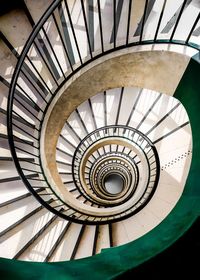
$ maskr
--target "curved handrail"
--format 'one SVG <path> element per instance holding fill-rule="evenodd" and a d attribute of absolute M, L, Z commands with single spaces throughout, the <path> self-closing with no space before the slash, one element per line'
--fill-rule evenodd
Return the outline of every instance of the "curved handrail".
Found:
<path fill-rule="evenodd" d="M 95 55 L 95 56 L 90 53 L 90 59 L 83 62 L 82 58 L 80 58 L 80 65 L 73 69 L 73 64 L 72 67 L 72 71 L 64 75 L 64 79 L 60 83 L 55 79 L 56 86 L 49 92 L 50 98 L 48 99 L 43 96 L 44 101 L 43 106 L 45 108 L 40 108 L 39 113 L 33 118 L 36 118 L 38 123 L 37 125 L 35 141 L 36 141 L 36 145 L 33 144 L 33 153 L 28 149 L 24 152 L 38 159 L 34 162 L 39 166 L 40 170 L 38 174 L 34 168 L 32 173 L 37 173 L 37 180 L 44 182 L 46 185 L 45 189 L 50 188 L 47 181 L 42 168 L 40 158 L 39 140 L 42 123 L 46 112 L 53 98 L 66 81 L 86 65 L 94 60 L 111 52 L 137 45 L 168 43 L 189 46 L 194 48 L 200 51 L 200 46 L 196 45 L 189 40 L 198 23 L 199 14 L 195 21 L 185 41 L 174 40 L 172 35 L 169 39 L 158 39 L 157 36 L 162 17 L 164 10 L 161 12 L 158 23 L 156 27 L 156 34 L 149 40 L 144 40 L 143 37 L 145 23 L 145 19 L 148 2 L 146 0 L 141 28 L 138 41 L 134 42 L 129 42 L 129 36 L 126 36 L 126 43 L 118 46 L 116 44 L 116 31 L 114 36 L 114 45 L 108 50 L 104 50 L 102 47 L 102 52 Z M 12 156 L 18 172 L 28 189 L 32 192 L 39 202 L 49 210 L 65 218 L 63 214 L 54 209 L 42 199 L 39 193 L 35 192 L 30 181 L 35 179 L 34 178 L 28 179 L 18 159 L 17 150 L 23 152 L 25 151 L 20 147 L 16 147 L 13 130 L 13 117 L 16 113 L 12 110 L 16 100 L 21 107 L 25 107 L 23 102 L 17 95 L 17 82 L 22 72 L 24 76 L 23 67 L 27 66 L 25 61 L 28 56 L 29 59 L 28 52 L 38 38 L 38 34 L 43 30 L 43 26 L 50 16 L 54 15 L 55 10 L 63 3 L 67 6 L 67 1 L 57 0 L 53 2 L 34 28 L 29 38 L 26 43 L 20 56 L 12 78 L 8 101 L 8 115 L 7 122 L 9 143 Z M 183 13 L 184 8 L 183 5 L 177 21 L 173 30 L 173 34 L 174 34 L 178 26 L 179 21 Z M 129 35 L 130 19 L 130 12 L 128 16 L 127 33 Z M 84 16 L 86 31 L 87 38 L 88 34 L 86 18 Z M 33 105 L 33 101 L 29 95 L 28 99 Z M 116 14 L 114 11 L 113 15 L 116 23 Z M 53 193 L 56 201 L 57 198 L 56 193 Z M 86 14 L 82 5 L 83 13 Z M 101 32 L 104 32 L 100 25 Z M 116 26 L 114 26 L 114 32 L 116 30 Z M 88 38 L 88 44 L 90 45 L 90 41 Z M 23 141 L 27 146 L 27 141 Z M 32 110 L 29 114 L 33 114 Z M 99 9 L 99 16 L 101 13 Z M 47 41 L 49 40 L 47 35 Z M 37 153 L 34 153 L 36 149 Z"/>
<path fill-rule="evenodd" d="M 157 155 L 157 151 L 155 147 L 148 137 L 139 131 L 133 128 L 122 125 L 111 125 L 107 126 L 99 128 L 90 133 L 81 141 L 77 147 L 73 157 L 72 166 L 76 166 L 78 177 L 74 176 L 76 175 L 73 167 L 72 170 L 73 179 L 77 188 L 83 196 L 88 198 L 85 192 L 83 187 L 81 187 L 80 176 L 81 171 L 80 170 L 80 163 L 79 159 L 81 160 L 85 155 L 87 149 L 83 148 L 87 146 L 89 148 L 97 143 L 101 140 L 106 140 L 110 138 L 110 137 L 115 139 L 119 137 L 125 141 L 129 141 L 133 143 L 140 148 L 144 155 L 147 161 L 148 165 L 148 169 L 150 172 L 150 178 L 151 176 L 151 170 L 148 158 L 148 154 L 152 157 L 151 150 L 154 156 L 157 168 L 155 169 L 156 174 L 155 183 L 152 189 L 154 193 L 159 179 L 159 159 Z M 140 142 L 140 136 L 143 139 L 142 144 L 146 141 L 146 145 L 144 149 Z M 132 139 L 137 135 L 139 135 L 137 141 Z M 78 154 L 81 154 L 81 158 L 78 157 Z M 90 139 L 90 144 L 85 144 L 89 141 Z M 146 188 L 145 193 L 148 188 L 148 183 Z M 100 137 L 101 134 L 104 137 Z M 93 136 L 94 140 L 91 140 Z M 121 154 L 120 152 L 115 154 Z M 126 155 L 128 158 L 130 156 Z M 135 161 L 132 159 L 133 163 Z M 147 203 L 149 200 L 147 198 Z M 147 152 L 144 150 L 147 149 Z"/>

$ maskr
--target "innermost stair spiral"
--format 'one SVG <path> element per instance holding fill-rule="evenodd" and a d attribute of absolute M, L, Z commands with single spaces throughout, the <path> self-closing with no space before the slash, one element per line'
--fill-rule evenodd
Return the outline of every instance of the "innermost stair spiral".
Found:
<path fill-rule="evenodd" d="M 170 169 L 163 173 L 163 167 L 168 158 L 174 158 L 182 151 L 186 152 L 191 151 L 191 136 L 188 118 L 183 106 L 176 100 L 163 94 L 146 89 L 124 87 L 108 90 L 93 96 L 77 107 L 71 114 L 65 123 L 58 139 L 56 151 L 57 170 L 62 182 L 62 186 L 48 184 L 50 189 L 57 196 L 55 207 L 61 210 L 61 214 L 77 223 L 90 224 L 105 224 L 120 221 L 137 214 L 144 208 L 148 207 L 156 201 L 156 207 L 163 208 L 163 202 L 158 203 L 157 197 L 167 189 L 161 188 L 162 184 L 168 184 L 169 176 L 175 176 Z M 106 188 L 105 180 L 113 174 L 119 176 L 123 184 L 122 190 L 111 193 Z M 182 193 L 186 176 L 185 168 L 189 167 L 189 160 L 187 165 L 178 168 L 180 176 L 176 183 L 179 196 Z M 178 139 L 184 135 L 185 140 L 180 145 Z M 166 207 L 165 215 L 169 214 L 170 208 Z M 175 147 L 171 144 L 170 139 L 174 139 Z"/>
<path fill-rule="evenodd" d="M 110 194 L 116 195 L 117 194 L 121 193 L 124 188 L 124 181 L 122 177 L 117 173 L 113 173 L 106 175 L 104 178 L 104 187 L 106 191 Z"/>

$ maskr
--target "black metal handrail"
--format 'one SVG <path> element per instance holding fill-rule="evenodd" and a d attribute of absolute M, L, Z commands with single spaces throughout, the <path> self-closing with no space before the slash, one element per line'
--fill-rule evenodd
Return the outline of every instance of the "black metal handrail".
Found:
<path fill-rule="evenodd" d="M 153 167 L 157 167 L 152 172 L 156 174 L 155 177 L 155 183 L 151 191 L 154 191 L 154 188 L 156 188 L 159 176 L 159 160 L 155 146 L 153 144 L 147 136 L 133 128 L 122 125 L 109 125 L 111 126 L 102 127 L 90 133 L 81 141 L 77 147 L 73 157 L 72 166 L 72 170 L 73 180 L 75 183 L 77 189 L 82 195 L 88 199 L 91 199 L 90 195 L 85 192 L 84 188 L 81 184 L 80 175 L 83 171 L 80 168 L 81 162 L 85 155 L 87 149 L 96 144 L 103 139 L 104 140 L 108 140 L 111 138 L 119 138 L 134 144 L 142 151 L 146 159 L 148 164 L 149 174 L 149 178 L 152 177 L 150 159 L 153 160 Z M 93 167 L 93 162 L 91 168 L 90 168 L 88 188 L 94 191 L 92 187 L 92 179 L 93 175 L 91 175 L 91 171 Z M 96 157 L 94 165 L 98 163 L 98 160 L 102 158 L 99 156 L 97 159 Z M 132 158 L 125 153 L 126 157 L 134 162 L 134 159 L 130 159 Z M 143 194 L 148 190 L 148 184 Z M 116 155 L 120 155 L 122 153 L 116 153 Z M 146 145 L 143 149 L 142 145 Z M 135 136 L 138 139 L 134 139 Z"/>
<path fill-rule="evenodd" d="M 113 194 L 108 195 L 107 192 L 105 194 L 105 188 L 103 180 L 105 174 L 114 172 L 115 170 L 113 172 L 113 165 L 117 171 L 117 173 L 121 174 L 123 176 L 126 183 L 124 184 L 129 185 L 127 184 L 131 185 L 132 181 L 132 176 L 133 174 L 128 170 L 128 166 L 123 160 L 123 155 L 122 153 L 116 154 L 112 153 L 114 154 L 109 153 L 108 157 L 118 156 L 118 159 L 116 164 L 116 160 L 109 160 L 109 161 L 108 165 L 103 167 L 100 174 L 97 173 L 98 176 L 95 180 L 94 184 L 92 184 L 92 177 L 93 179 L 92 169 L 90 172 L 90 179 L 92 188 L 97 195 L 99 195 L 98 194 L 95 189 L 100 187 L 103 194 L 107 196 L 105 199 L 112 199 Z M 138 171 L 138 169 L 136 165 L 134 165 L 133 168 L 134 173 L 135 177 L 134 187 L 133 190 L 134 191 L 137 185 L 138 181 L 138 172 L 136 172 L 136 170 Z M 95 167 L 93 165 L 91 169 Z M 134 163 L 135 163 L 133 159 L 132 159 Z M 131 162 L 131 157 L 130 160 Z M 133 191 L 132 193 L 133 196 Z M 134 168 L 135 166 L 135 170 Z"/>
<path fill-rule="evenodd" d="M 35 26 L 24 47 L 22 52 L 18 57 L 18 61 L 11 82 L 8 103 L 8 114 L 7 121 L 9 145 L 18 172 L 27 187 L 33 194 L 41 204 L 54 213 L 66 219 L 66 215 L 59 211 L 65 204 L 62 200 L 60 205 L 53 207 L 48 204 L 48 195 L 44 199 L 38 191 L 35 191 L 39 189 L 48 190 L 55 201 L 60 199 L 48 183 L 42 167 L 40 156 L 40 136 L 43 120 L 48 108 L 56 94 L 65 83 L 76 73 L 88 64 L 102 56 L 106 55 L 112 52 L 134 46 L 149 44 L 161 44 L 165 43 L 189 46 L 199 51 L 200 46 L 191 40 L 192 35 L 199 23 L 200 13 L 196 17 L 186 39 L 184 40 L 178 40 L 175 35 L 187 5 L 187 1 L 183 1 L 175 21 L 174 27 L 171 35 L 169 39 L 159 39 L 158 35 L 168 1 L 164 1 L 154 33 L 150 39 L 144 38 L 146 24 L 150 7 L 150 1 L 146 0 L 143 15 L 139 24 L 137 32 L 131 36 L 137 40 L 134 42 L 130 41 L 130 20 L 132 0 L 124 1 L 129 7 L 127 18 L 127 26 L 125 42 L 118 46 L 117 29 L 119 22 L 119 15 L 116 13 L 117 9 L 114 4 L 113 15 L 114 23 L 112 40 L 110 42 L 110 47 L 107 51 L 104 44 L 104 31 L 103 27 L 101 5 L 99 0 L 97 1 L 98 7 L 98 13 L 101 43 L 100 52 L 94 51 L 91 41 L 91 34 L 89 31 L 85 8 L 83 1 L 80 2 L 82 9 L 85 31 L 89 52 L 86 59 L 81 54 L 67 1 L 65 0 L 55 0 L 48 9 Z M 68 71 L 64 71 L 50 40 L 44 26 L 49 19 L 55 26 L 67 59 Z M 66 34 L 61 32 L 61 28 L 58 23 L 58 15 L 60 15 L 60 22 L 62 22 L 67 16 L 72 33 L 72 38 L 75 44 L 78 55 L 78 61 L 73 60 L 69 52 L 70 46 L 64 41 Z M 31 58 L 31 52 L 36 52 L 42 64 L 49 76 L 49 83 L 47 83 Z M 19 155 L 20 153 L 32 159 L 31 161 L 27 159 L 28 169 L 25 165 L 26 159 L 20 162 Z M 19 139 L 21 143 L 16 141 L 15 131 L 19 132 L 23 137 Z M 28 87 L 32 95 L 26 93 L 26 89 L 22 86 L 23 82 Z M 63 6 L 66 10 L 64 17 Z M 71 214 L 68 218 L 73 219 Z M 22 85 L 19 81 L 23 81 Z"/>
<path fill-rule="evenodd" d="M 90 195 L 86 193 L 79 180 L 79 175 L 73 171 L 73 173 L 74 181 L 76 185 L 76 189 L 81 195 L 82 196 L 86 198 L 87 200 L 97 204 L 97 207 L 99 203 L 95 199 L 95 198 L 90 197 Z M 126 160 L 130 162 L 133 161 L 134 163 L 134 160 L 129 156 L 128 155 L 124 156 L 124 154 L 120 152 L 117 153 L 113 152 L 108 152 L 101 156 L 102 157 L 97 158 L 97 160 L 105 159 L 107 157 L 112 157 L 117 156 L 120 160 L 121 158 L 121 162 L 125 162 L 123 161 L 126 157 Z M 92 172 L 93 166 L 94 168 L 94 163 L 93 163 L 88 174 L 88 180 L 90 181 L 87 185 L 92 194 L 96 195 L 98 198 L 99 194 L 99 193 L 96 192 L 94 185 L 92 181 L 93 176 Z M 138 171 L 137 173 L 134 169 L 134 173 L 136 178 L 136 184 L 137 186 L 138 178 Z M 104 205 L 104 207 L 110 207 L 113 205 L 101 202 L 101 205 Z M 99 183 L 94 184 L 100 188 L 102 185 L 102 183 L 97 182 Z M 135 166 L 135 169 L 138 170 L 137 166 Z M 111 198 L 107 197 L 107 201 L 108 200 Z M 116 203 L 114 203 L 113 206 L 116 206 Z M 121 203 L 122 202 L 117 203 L 120 205 Z M 131 194 L 133 195 L 133 191 Z M 85 174 L 87 174 L 86 171 Z M 120 162 L 119 165 L 120 167 Z M 131 176 L 130 172 L 129 173 Z M 123 202 L 125 201 L 124 199 Z"/>
<path fill-rule="evenodd" d="M 93 207 L 110 207 L 113 205 L 112 204 L 107 205 L 107 203 L 103 203 L 99 204 L 99 203 L 93 196 L 93 198 L 88 194 L 85 191 L 81 186 L 79 179 L 79 174 L 76 170 L 72 170 L 72 174 L 70 171 L 70 173 L 73 177 L 73 181 L 67 181 L 64 179 L 62 179 L 64 185 L 65 184 L 70 193 L 77 192 L 79 193 L 78 198 L 80 197 L 84 197 L 85 199 L 84 204 L 87 200 L 87 202 L 91 202 L 93 205 Z M 99 195 L 96 191 L 92 182 L 92 178 L 93 176 L 91 174 L 95 164 L 97 162 L 100 160 L 107 158 L 105 157 L 118 156 L 122 163 L 124 159 L 129 161 L 130 162 L 131 162 L 135 160 L 128 155 L 125 155 L 121 152 L 107 152 L 97 158 L 95 163 L 92 164 L 90 169 L 89 172 L 85 171 L 86 176 L 88 173 L 88 180 L 90 177 L 90 183 L 88 186 L 92 194 L 96 194 L 97 196 Z M 137 165 L 135 166 L 136 172 L 134 169 L 134 173 L 136 178 L 136 184 L 137 186 L 138 178 L 138 169 Z M 68 187 L 71 182 L 74 182 L 75 186 L 72 190 L 71 187 Z M 66 172 L 60 172 L 60 174 L 66 174 Z M 72 166 L 75 166 L 75 164 L 73 161 Z M 77 194 L 74 196 L 77 197 Z M 115 202 L 114 206 L 116 206 Z"/>

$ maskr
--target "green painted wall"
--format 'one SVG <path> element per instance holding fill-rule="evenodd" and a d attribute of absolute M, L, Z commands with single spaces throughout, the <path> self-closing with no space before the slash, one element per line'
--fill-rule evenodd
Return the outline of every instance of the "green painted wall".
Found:
<path fill-rule="evenodd" d="M 200 67 L 198 57 L 194 57 L 190 62 L 173 96 L 180 100 L 186 109 L 190 119 L 193 136 L 193 154 L 191 166 L 185 189 L 183 194 L 176 206 L 163 222 L 144 236 L 128 244 L 114 248 L 102 250 L 102 253 L 91 258 L 87 258 L 68 262 L 47 263 L 25 262 L 0 258 L 0 278 L 8 280 L 13 279 L 27 280 L 30 279 L 46 279 L 50 280 L 54 279 L 58 280 L 65 279 L 113 279 L 126 271 L 135 267 L 154 256 L 168 247 L 180 237 L 193 223 L 200 213 L 200 181 L 199 177 L 200 165 L 200 131 L 199 127 L 200 121 L 200 79 L 199 81 Z"/>

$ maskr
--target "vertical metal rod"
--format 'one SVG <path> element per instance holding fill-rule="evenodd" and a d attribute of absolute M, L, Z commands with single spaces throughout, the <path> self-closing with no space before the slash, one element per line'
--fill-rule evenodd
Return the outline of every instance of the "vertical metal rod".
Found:
<path fill-rule="evenodd" d="M 112 224 L 110 223 L 108 224 L 109 230 L 109 246 L 112 247 L 113 247 L 113 237 L 112 228 Z"/>
<path fill-rule="evenodd" d="M 94 1 L 92 0 L 88 0 L 87 2 L 86 0 L 87 10 L 88 25 L 88 29 L 90 38 L 90 42 L 92 51 L 94 51 L 94 47 L 95 39 L 94 34 L 95 36 L 94 29 L 94 13 L 95 15 Z"/>
<path fill-rule="evenodd" d="M 200 11 L 193 25 L 187 38 L 185 42 L 187 45 L 193 32 L 200 18 Z"/>
<path fill-rule="evenodd" d="M 34 44 L 37 51 L 42 59 L 44 63 L 52 77 L 57 86 L 58 86 L 57 78 L 54 76 L 54 74 L 50 68 L 48 64 L 43 56 L 41 51 L 39 47 L 37 45 L 35 41 L 33 42 L 33 46 Z"/>
<path fill-rule="evenodd" d="M 114 41 L 113 39 L 114 43 L 114 48 L 116 48 L 116 0 L 113 0 L 113 35 L 114 39 L 113 37 Z"/>
<path fill-rule="evenodd" d="M 92 49 L 91 46 L 89 33 L 88 28 L 86 15 L 85 11 L 84 4 L 83 0 L 81 0 L 81 3 L 83 15 L 84 21 L 86 32 L 88 42 L 89 50 L 89 51 L 91 58 L 93 57 L 92 53 Z"/>
<path fill-rule="evenodd" d="M 145 21 L 147 9 L 148 4 L 148 0 L 146 0 L 145 3 L 144 13 L 143 16 L 141 30 L 140 34 L 139 43 L 143 42 L 142 41 L 143 33 Z"/>
<path fill-rule="evenodd" d="M 71 28 L 72 33 L 74 38 L 75 43 L 79 58 L 81 64 L 83 64 L 81 56 L 80 51 L 77 40 L 74 29 L 73 24 L 70 13 L 68 5 L 66 0 L 64 0 L 67 12 L 67 13 L 69 20 Z"/>
<path fill-rule="evenodd" d="M 57 56 L 50 41 L 50 40 L 46 31 L 43 26 L 42 29 L 42 30 L 45 36 L 49 46 L 58 65 L 58 66 L 60 69 L 63 76 L 65 77 L 65 73 L 64 72 Z"/>
<path fill-rule="evenodd" d="M 127 28 L 126 41 L 126 47 L 128 45 L 129 41 L 129 36 L 130 24 L 131 10 L 132 4 L 132 0 L 129 0 L 128 16 Z"/>
<path fill-rule="evenodd" d="M 52 93 L 49 87 L 45 81 L 44 81 L 43 77 L 42 77 L 37 69 L 32 61 L 28 56 L 28 54 L 26 57 L 33 68 L 42 81 L 45 86 L 49 92 L 49 93 L 53 94 Z M 46 94 L 45 91 L 44 94 Z"/>
<path fill-rule="evenodd" d="M 99 232 L 99 225 L 97 224 L 95 229 L 95 233 L 94 237 L 93 246 L 92 255 L 95 255 L 96 254 L 97 244 Z"/>
<path fill-rule="evenodd" d="M 97 0 L 98 10 L 99 24 L 100 31 L 100 35 L 101 43 L 102 53 L 104 53 L 104 48 L 103 37 L 102 26 L 101 11 L 100 4 L 100 0 Z"/>
<path fill-rule="evenodd" d="M 59 36 L 60 38 L 65 51 L 65 53 L 67 57 L 68 61 L 70 65 L 71 70 L 73 71 L 73 69 L 71 61 L 69 57 L 69 55 L 63 39 L 62 36 L 62 35 L 59 28 L 56 18 L 54 14 L 55 13 L 52 13 L 53 19 L 55 23 L 57 30 L 59 34 Z"/>
<path fill-rule="evenodd" d="M 78 236 L 78 238 L 76 242 L 75 246 L 71 255 L 70 260 L 73 260 L 74 259 L 76 254 L 78 250 L 79 245 L 81 241 L 81 239 L 83 235 L 86 225 L 82 225 L 80 232 Z"/>
<path fill-rule="evenodd" d="M 164 1 L 160 15 L 156 30 L 154 38 L 154 43 L 156 41 L 158 33 L 160 26 L 163 16 L 163 15 L 165 8 L 167 0 L 164 0 Z"/>
<path fill-rule="evenodd" d="M 83 127 L 85 131 L 86 135 L 89 134 L 89 133 L 85 124 L 83 121 L 78 109 L 77 107 L 75 110 L 75 111 Z"/>
<path fill-rule="evenodd" d="M 88 100 L 89 106 L 91 113 L 94 125 L 96 131 L 98 129 L 97 126 L 96 119 L 94 113 L 94 111 L 92 105 L 90 97 Z"/>
<path fill-rule="evenodd" d="M 44 261 L 44 262 L 48 262 L 53 255 L 56 250 L 63 239 L 65 235 L 71 224 L 71 222 L 68 222 L 67 225 L 66 225 L 61 233 L 53 246 L 46 257 Z"/>
<path fill-rule="evenodd" d="M 116 118 L 115 124 L 117 127 L 118 123 L 120 112 L 122 101 L 124 89 L 124 87 L 121 88 L 121 89 L 119 102 L 118 107 Z M 114 130 L 115 133 L 116 129 L 116 127 Z"/>
<path fill-rule="evenodd" d="M 170 40 L 170 43 L 172 41 L 177 28 L 179 22 L 182 15 L 184 9 L 187 2 L 187 0 L 184 0 L 184 1 L 181 8 L 180 12 L 177 19 L 173 30 L 169 40 Z"/>

